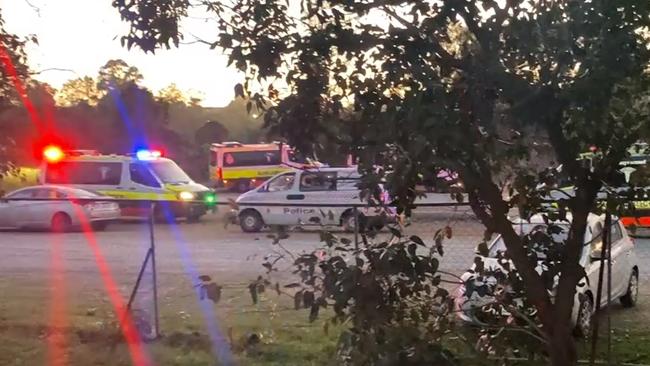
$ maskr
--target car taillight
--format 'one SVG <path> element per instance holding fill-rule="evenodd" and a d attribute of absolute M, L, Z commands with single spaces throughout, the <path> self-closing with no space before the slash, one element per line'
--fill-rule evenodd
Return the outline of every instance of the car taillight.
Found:
<path fill-rule="evenodd" d="M 222 167 L 219 167 L 217 170 L 217 177 L 219 180 L 223 180 L 223 171 Z"/>

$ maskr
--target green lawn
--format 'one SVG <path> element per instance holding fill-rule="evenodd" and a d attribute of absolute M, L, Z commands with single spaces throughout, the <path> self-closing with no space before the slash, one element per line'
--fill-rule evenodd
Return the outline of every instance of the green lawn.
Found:
<path fill-rule="evenodd" d="M 51 287 L 49 279 L 28 274 L 18 274 L 12 277 L 0 277 L 0 365 L 45 365 L 53 356 L 48 354 L 48 345 L 58 345 L 69 365 L 91 365 L 122 366 L 131 365 L 128 349 L 120 339 L 111 305 L 102 289 L 102 285 L 94 275 L 66 280 L 64 289 L 65 327 L 60 335 L 51 332 L 48 326 L 52 321 Z M 334 357 L 336 342 L 340 329 L 330 328 L 326 334 L 322 322 L 309 324 L 307 310 L 294 311 L 291 299 L 268 292 L 263 295 L 258 305 L 252 305 L 246 287 L 239 285 L 230 285 L 225 288 L 218 304 L 209 304 L 216 312 L 221 334 L 230 342 L 235 360 L 241 365 L 336 365 Z M 212 350 L 203 315 L 192 289 L 185 280 L 164 276 L 160 282 L 167 285 L 160 288 L 160 306 L 162 338 L 147 345 L 154 362 L 160 365 L 218 365 Z M 650 349 L 646 346 L 650 337 L 650 329 L 644 324 L 643 307 L 632 311 L 617 309 L 613 310 L 613 323 L 616 327 L 612 336 L 614 365 L 624 362 L 650 364 Z M 463 359 L 462 365 L 495 365 L 483 356 L 472 359 L 466 344 L 449 344 Z M 588 359 L 588 344 L 578 341 L 582 359 Z M 600 343 L 599 359 L 605 359 L 605 338 Z M 253 333 L 261 339 L 258 345 L 250 345 L 248 341 Z M 119 289 L 124 293 L 129 293 L 126 285 Z M 528 365 L 528 362 L 511 362 L 510 364 Z M 453 333 L 449 339 L 455 343 Z"/>
<path fill-rule="evenodd" d="M 59 344 L 69 365 L 131 365 L 128 349 L 120 339 L 111 305 L 103 294 L 94 289 L 101 288 L 101 284 L 67 282 L 65 311 L 66 325 L 61 335 L 48 329 L 52 319 L 50 295 L 47 282 L 3 277 L 0 281 L 0 365 L 43 365 L 52 356 L 48 355 L 48 345 Z M 270 293 L 263 295 L 258 305 L 252 305 L 246 289 L 224 289 L 221 301 L 214 306 L 221 333 L 227 340 L 232 340 L 233 355 L 239 365 L 326 365 L 334 352 L 338 331 L 330 329 L 326 334 L 322 322 L 309 324 L 307 310 L 297 311 L 290 308 L 292 301 Z M 191 288 L 179 286 L 169 290 L 161 289 L 160 313 L 162 338 L 148 344 L 149 353 L 157 365 L 217 365 L 200 308 Z M 261 343 L 251 345 L 249 340 L 253 334 L 261 339 Z"/>

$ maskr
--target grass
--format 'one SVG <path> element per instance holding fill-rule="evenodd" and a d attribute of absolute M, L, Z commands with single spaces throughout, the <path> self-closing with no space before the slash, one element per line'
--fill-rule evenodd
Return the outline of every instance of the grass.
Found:
<path fill-rule="evenodd" d="M 29 365 L 46 364 L 52 357 L 48 352 L 48 344 L 59 344 L 69 365 L 91 365 L 122 366 L 131 365 L 128 349 L 118 335 L 115 316 L 101 284 L 94 274 L 68 274 L 64 291 L 66 324 L 61 333 L 53 332 L 48 326 L 51 322 L 51 288 L 48 276 L 33 274 L 17 274 L 0 277 L 0 365 Z M 268 292 L 261 296 L 259 304 L 253 305 L 244 285 L 225 285 L 220 302 L 210 305 L 215 310 L 221 334 L 232 346 L 234 358 L 239 365 L 267 366 L 274 365 L 332 365 L 339 328 L 331 328 L 325 333 L 322 320 L 309 324 L 307 310 L 293 311 L 291 299 Z M 155 364 L 178 366 L 202 365 L 211 366 L 217 365 L 201 309 L 191 286 L 182 277 L 163 274 L 160 278 L 160 313 L 162 338 L 146 345 Z M 614 364 L 629 363 L 650 364 L 650 350 L 647 346 L 650 336 L 643 303 L 638 308 L 629 310 L 613 309 L 612 357 Z M 131 276 L 117 279 L 122 293 L 128 294 Z M 580 359 L 588 359 L 589 344 L 579 340 Z M 461 356 L 471 356 L 466 345 L 450 345 Z M 598 358 L 602 360 L 606 359 L 606 339 L 601 337 Z M 466 358 L 463 365 L 489 365 L 484 356 L 479 364 L 477 359 Z M 259 344 L 252 345 L 250 339 L 260 338 Z"/>
<path fill-rule="evenodd" d="M 48 354 L 48 344 L 59 343 L 68 365 L 131 365 L 128 349 L 119 335 L 111 305 L 101 291 L 102 285 L 93 281 L 66 281 L 66 325 L 61 332 L 52 331 L 48 326 L 51 316 L 50 291 L 48 282 L 18 277 L 11 278 L 1 277 L 0 291 L 3 295 L 0 304 L 0 365 L 48 364 L 52 356 Z M 214 306 L 221 333 L 228 342 L 232 341 L 233 355 L 239 365 L 326 365 L 334 351 L 338 331 L 334 329 L 325 334 L 322 321 L 309 324 L 307 310 L 296 311 L 289 308 L 293 301 L 268 293 L 262 296 L 258 305 L 252 305 L 245 288 L 225 288 L 220 302 Z M 180 284 L 161 291 L 160 312 L 162 338 L 148 344 L 147 348 L 156 365 L 217 365 L 201 310 L 191 287 Z M 261 340 L 257 345 L 250 341 L 256 337 Z"/>
<path fill-rule="evenodd" d="M 13 172 L 2 177 L 0 177 L 0 191 L 10 192 L 23 187 L 37 184 L 38 180 L 38 174 L 39 170 L 35 168 L 21 167 L 23 168 L 19 168 L 17 172 Z"/>

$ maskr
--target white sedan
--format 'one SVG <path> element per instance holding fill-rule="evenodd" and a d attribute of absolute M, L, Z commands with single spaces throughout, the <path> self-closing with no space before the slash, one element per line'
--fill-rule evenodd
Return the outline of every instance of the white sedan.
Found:
<path fill-rule="evenodd" d="M 83 227 L 85 223 L 89 223 L 94 230 L 102 230 L 112 221 L 117 220 L 120 216 L 120 208 L 116 202 L 94 201 L 108 198 L 86 190 L 69 187 L 50 185 L 39 185 L 20 189 L 12 192 L 0 198 L 0 228 L 11 229 L 24 229 L 28 228 L 47 229 L 58 232 L 64 232 L 76 228 Z M 46 199 L 53 199 L 51 202 Z"/>
<path fill-rule="evenodd" d="M 590 214 L 588 218 L 585 242 L 580 262 L 587 276 L 581 280 L 576 291 L 572 319 L 576 334 L 584 336 L 589 334 L 595 306 L 599 273 L 601 262 L 602 235 L 604 224 L 604 216 Z M 611 282 L 612 300 L 619 300 L 624 307 L 631 307 L 636 304 L 639 285 L 639 263 L 635 252 L 634 243 L 627 233 L 621 222 L 613 218 L 611 230 L 612 284 Z M 484 276 L 476 272 L 476 264 L 470 270 L 461 276 L 465 284 L 457 290 L 456 303 L 459 309 L 458 315 L 461 320 L 472 323 L 481 323 L 480 316 L 481 311 L 486 311 L 495 300 L 491 295 L 495 291 L 472 291 L 470 296 L 467 286 L 475 288 L 484 287 L 494 289 L 501 285 L 495 277 L 490 275 Z M 484 267 L 488 272 L 496 270 L 503 273 L 509 272 L 501 265 L 499 252 L 505 253 L 506 248 L 503 239 L 499 236 L 488 245 L 489 253 L 487 257 L 480 257 Z M 540 215 L 535 215 L 529 220 L 518 220 L 513 226 L 520 235 L 530 234 L 538 230 L 546 233 L 547 221 Z M 558 243 L 567 239 L 569 222 L 555 222 L 554 224 L 562 229 L 554 239 Z M 601 306 L 607 306 L 606 287 L 604 283 Z M 539 265 L 536 270 L 541 274 L 542 269 Z M 543 254 L 539 253 L 537 258 L 542 258 Z"/>

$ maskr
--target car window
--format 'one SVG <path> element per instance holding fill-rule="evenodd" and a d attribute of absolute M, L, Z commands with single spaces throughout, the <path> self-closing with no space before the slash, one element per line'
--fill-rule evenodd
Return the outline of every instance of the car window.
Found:
<path fill-rule="evenodd" d="M 335 191 L 337 188 L 337 172 L 306 172 L 302 174 L 300 181 L 300 191 Z"/>
<path fill-rule="evenodd" d="M 285 191 L 290 190 L 293 186 L 295 178 L 295 173 L 288 173 L 278 176 L 267 183 L 266 187 L 266 191 L 270 192 L 274 192 Z"/>
<path fill-rule="evenodd" d="M 121 180 L 122 166 L 122 162 L 99 162 L 77 161 L 67 161 L 54 164 L 48 164 L 46 168 L 45 182 L 53 184 L 85 184 L 108 185 L 119 185 Z"/>
<path fill-rule="evenodd" d="M 136 183 L 151 187 L 160 187 L 160 185 L 156 179 L 146 166 L 140 164 L 134 163 L 129 164 L 129 170 L 130 176 L 132 181 Z"/>
<path fill-rule="evenodd" d="M 623 238 L 622 229 L 621 231 L 620 223 L 617 221 L 612 224 L 611 237 L 611 241 L 613 244 L 618 242 L 619 241 Z"/>
<path fill-rule="evenodd" d="M 233 151 L 224 153 L 223 158 L 223 167 L 248 166 L 258 166 L 279 165 L 281 162 L 281 155 L 279 150 L 260 150 L 256 151 Z"/>
<path fill-rule="evenodd" d="M 32 196 L 33 198 L 44 199 L 51 199 L 66 198 L 66 196 L 59 192 L 53 189 L 49 188 L 40 188 L 32 190 Z"/>
<path fill-rule="evenodd" d="M 603 242 L 602 244 L 602 239 L 603 225 L 599 222 L 597 222 L 592 228 L 592 239 L 590 242 L 591 252 L 600 252 L 602 248 Z"/>
<path fill-rule="evenodd" d="M 7 195 L 6 198 L 12 199 L 16 199 L 33 198 L 32 196 L 33 192 L 33 189 L 24 189 L 22 190 L 13 192 Z"/>

